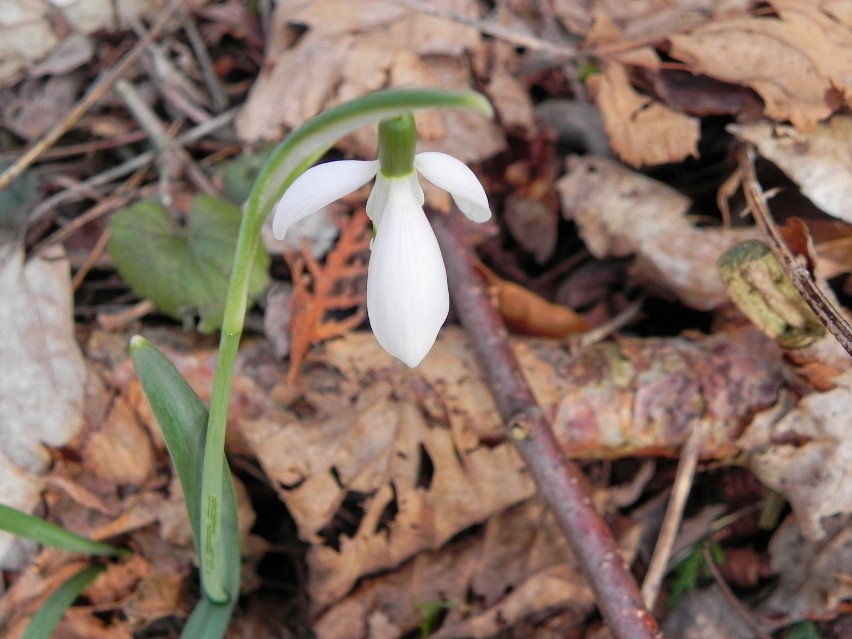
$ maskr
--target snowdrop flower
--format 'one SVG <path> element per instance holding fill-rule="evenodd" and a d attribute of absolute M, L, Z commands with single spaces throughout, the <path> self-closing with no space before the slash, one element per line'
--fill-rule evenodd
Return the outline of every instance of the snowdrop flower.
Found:
<path fill-rule="evenodd" d="M 314 166 L 294 181 L 276 206 L 273 222 L 273 234 L 281 240 L 292 224 L 362 186 L 375 177 L 375 183 L 365 208 L 374 228 L 367 282 L 367 309 L 373 331 L 380 345 L 392 355 L 411 367 L 417 366 L 430 350 L 448 314 L 449 298 L 445 267 L 439 246 L 423 210 L 424 196 L 417 174 L 451 194 L 458 208 L 472 221 L 485 222 L 491 215 L 484 188 L 471 170 L 460 161 L 446 154 L 435 152 L 414 153 L 416 134 L 411 114 L 380 122 L 378 160 L 372 161 L 343 160 Z"/>

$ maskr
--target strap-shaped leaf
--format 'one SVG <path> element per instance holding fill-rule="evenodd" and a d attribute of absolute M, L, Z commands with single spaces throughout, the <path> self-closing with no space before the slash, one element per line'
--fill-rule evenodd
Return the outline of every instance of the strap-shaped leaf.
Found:
<path fill-rule="evenodd" d="M 0 504 L 0 528 L 14 535 L 30 539 L 42 544 L 52 546 L 66 551 L 82 553 L 92 555 L 127 555 L 129 551 L 104 543 L 90 540 L 75 534 L 55 524 L 5 505 Z"/>
<path fill-rule="evenodd" d="M 21 639 L 49 639 L 68 608 L 72 605 L 82 591 L 105 569 L 101 566 L 91 564 L 76 573 L 59 587 L 36 612 Z"/>
<path fill-rule="evenodd" d="M 200 511 L 202 462 L 208 413 L 200 398 L 166 357 L 144 338 L 137 336 L 131 340 L 131 354 L 145 393 L 162 430 L 165 442 L 181 483 L 197 551 L 200 546 L 200 536 L 205 533 L 201 526 Z M 189 638 L 202 637 L 213 639 L 224 635 L 239 593 L 240 579 L 240 557 L 238 525 L 235 493 L 227 463 L 222 456 L 222 476 L 227 479 L 223 482 L 222 509 L 220 515 L 220 536 L 215 550 L 223 563 L 225 598 L 213 598 L 205 589 L 206 598 L 201 600 L 189 620 L 182 636 Z"/>

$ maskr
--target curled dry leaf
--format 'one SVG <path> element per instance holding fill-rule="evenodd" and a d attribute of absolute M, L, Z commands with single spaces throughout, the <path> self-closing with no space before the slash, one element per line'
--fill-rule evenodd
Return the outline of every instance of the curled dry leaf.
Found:
<path fill-rule="evenodd" d="M 852 511 L 852 430 L 848 426 L 848 417 L 852 410 L 852 375 L 848 374 L 835 380 L 837 387 L 822 393 L 813 393 L 801 399 L 796 407 L 778 420 L 755 420 L 738 442 L 749 454 L 748 465 L 761 481 L 787 497 L 799 522 L 803 534 L 810 539 L 819 539 L 825 536 L 822 519 L 840 513 L 848 516 Z"/>
<path fill-rule="evenodd" d="M 696 228 L 685 214 L 691 205 L 688 198 L 667 186 L 604 158 L 586 157 L 570 157 L 567 162 L 568 173 L 557 182 L 565 217 L 576 220 L 581 236 L 592 254 L 599 258 L 636 255 L 632 273 L 644 285 L 674 294 L 686 305 L 701 310 L 710 310 L 726 302 L 727 294 L 718 271 L 712 267 L 725 250 L 757 234 L 753 229 Z"/>
<path fill-rule="evenodd" d="M 528 289 L 499 277 L 480 263 L 475 266 L 489 282 L 496 296 L 500 312 L 509 330 L 518 334 L 544 337 L 561 338 L 587 330 L 588 326 L 580 316 L 568 307 L 550 302 L 534 293 Z"/>
<path fill-rule="evenodd" d="M 25 264 L 22 250 L 14 249 L 6 253 L 0 263 L 0 323 L 4 328 L 4 337 L 0 342 L 0 361 L 7 363 L 0 372 L 0 473 L 4 478 L 0 485 L 0 501 L 30 513 L 39 502 L 40 476 L 46 471 L 51 459 L 46 446 L 61 447 L 76 435 L 82 424 L 86 368 L 74 334 L 69 266 L 61 248 L 56 248 Z M 0 565 L 9 569 L 22 558 L 9 555 L 14 540 L 3 532 L 0 536 Z"/>
<path fill-rule="evenodd" d="M 35 72 L 51 72 L 67 67 L 61 58 L 70 58 L 77 64 L 91 56 L 93 49 L 91 45 L 80 45 L 84 37 L 102 29 L 112 29 L 129 24 L 129 21 L 160 10 L 163 4 L 158 0 L 131 0 L 121 3 L 120 12 L 113 2 L 34 0 L 4 0 L 0 17 L 0 86 L 10 85 L 17 81 L 40 62 L 51 56 L 50 65 Z"/>
<path fill-rule="evenodd" d="M 849 142 L 852 137 L 852 116 L 836 115 L 828 121 L 817 125 L 809 132 L 799 132 L 793 126 L 762 123 L 743 125 L 729 125 L 729 130 L 739 139 L 749 142 L 757 147 L 761 155 L 773 162 L 798 185 L 804 195 L 825 212 L 848 223 L 852 223 L 852 146 Z"/>
<path fill-rule="evenodd" d="M 750 16 L 740 14 L 707 22 L 690 33 L 670 36 L 670 56 L 687 64 L 690 71 L 707 75 L 729 83 L 747 86 L 757 92 L 765 102 L 765 116 L 777 121 L 790 121 L 797 129 L 808 130 L 840 108 L 852 105 L 852 25 L 846 3 L 827 0 L 770 0 L 769 4 L 774 11 Z"/>

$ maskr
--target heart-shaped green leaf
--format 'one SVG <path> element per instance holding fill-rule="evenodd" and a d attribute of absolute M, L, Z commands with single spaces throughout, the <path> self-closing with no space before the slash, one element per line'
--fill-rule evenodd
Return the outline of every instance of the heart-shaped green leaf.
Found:
<path fill-rule="evenodd" d="M 193 198 L 185 226 L 181 225 L 161 203 L 154 201 L 141 202 L 118 212 L 111 221 L 109 249 L 118 272 L 136 293 L 151 300 L 156 307 L 167 314 L 190 325 L 198 315 L 198 331 L 208 333 L 221 327 L 227 288 L 242 212 L 236 205 L 207 195 L 199 195 Z M 261 250 L 256 252 L 249 282 L 249 296 L 253 298 L 262 293 L 268 282 L 268 255 Z"/>

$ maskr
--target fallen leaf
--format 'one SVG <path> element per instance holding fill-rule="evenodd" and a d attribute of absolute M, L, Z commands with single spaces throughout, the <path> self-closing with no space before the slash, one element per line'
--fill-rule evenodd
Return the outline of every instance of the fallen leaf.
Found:
<path fill-rule="evenodd" d="M 289 0 L 277 3 L 273 32 L 265 66 L 237 120 L 238 135 L 248 141 L 279 138 L 284 130 L 293 129 L 325 108 L 382 88 L 411 86 L 465 89 L 472 88 L 471 70 L 464 58 L 466 52 L 480 46 L 480 35 L 475 28 L 399 6 L 374 0 Z M 420 135 L 419 150 L 441 150 L 467 162 L 481 160 L 500 151 L 506 143 L 498 125 L 478 115 L 459 111 L 432 111 L 417 114 L 416 119 Z M 371 128 L 340 142 L 338 147 L 353 155 L 367 157 L 375 156 L 376 132 Z M 472 0 L 442 0 L 431 5 L 468 17 L 477 17 L 478 5 Z M 293 25 L 307 30 L 296 39 L 286 36 Z"/>
<path fill-rule="evenodd" d="M 662 625 L 663 632 L 668 636 L 680 639 L 755 639 L 755 634 L 748 624 L 737 615 L 732 613 L 731 605 L 717 585 L 706 589 L 690 591 L 682 597 L 666 617 Z"/>
<path fill-rule="evenodd" d="M 569 547 L 553 518 L 538 499 L 531 499 L 490 518 L 482 529 L 449 543 L 438 551 L 427 551 L 390 574 L 365 579 L 352 593 L 323 614 L 314 626 L 318 639 L 364 639 L 375 636 L 372 631 L 378 624 L 394 632 L 388 636 L 400 637 L 418 627 L 422 615 L 422 605 L 443 604 L 448 613 L 430 635 L 435 639 L 449 639 L 455 637 L 491 637 L 531 616 L 548 616 L 571 609 L 579 618 L 589 613 L 593 605 L 593 596 Z M 622 546 L 627 561 L 635 550 L 636 528 L 623 534 Z"/>
<path fill-rule="evenodd" d="M 718 270 L 711 267 L 726 249 L 758 235 L 754 229 L 695 227 L 686 214 L 691 205 L 690 200 L 670 187 L 606 159 L 587 156 L 568 158 L 566 175 L 557 181 L 564 216 L 578 224 L 581 237 L 592 254 L 599 258 L 636 255 L 631 271 L 636 279 L 654 289 L 674 294 L 686 305 L 702 310 L 709 310 L 727 302 L 728 297 Z"/>
<path fill-rule="evenodd" d="M 817 125 L 807 132 L 797 131 L 793 126 L 762 123 L 742 125 L 732 124 L 727 127 L 738 139 L 749 142 L 757 147 L 761 155 L 775 164 L 798 185 L 802 193 L 824 212 L 852 224 L 852 148 L 848 142 L 852 137 L 852 116 L 836 115 L 827 121 Z"/>
<path fill-rule="evenodd" d="M 748 466 L 763 483 L 786 496 L 792 507 L 803 533 L 807 538 L 817 540 L 825 536 L 822 519 L 839 513 L 852 514 L 852 432 L 848 427 L 847 418 L 852 410 L 852 384 L 849 373 L 834 380 L 839 386 L 825 392 L 811 393 L 800 400 L 795 408 L 775 422 L 757 420 L 746 430 L 739 443 L 749 453 Z"/>
<path fill-rule="evenodd" d="M 587 82 L 591 94 L 600 110 L 613 150 L 627 163 L 637 167 L 675 162 L 679 162 L 691 156 L 698 157 L 697 143 L 700 137 L 700 121 L 696 118 L 673 111 L 651 97 L 639 93 L 632 87 L 625 65 L 610 61 L 602 74 L 591 76 Z"/>
<path fill-rule="evenodd" d="M 805 0 L 770 0 L 769 4 L 774 11 L 750 16 L 734 15 L 728 18 L 710 21 L 688 33 L 669 37 L 672 57 L 685 63 L 690 71 L 752 88 L 765 101 L 765 115 L 778 122 L 789 121 L 799 130 L 811 130 L 817 123 L 845 105 L 852 106 L 852 29 L 831 14 L 833 2 Z"/>
<path fill-rule="evenodd" d="M 80 88 L 82 77 L 73 74 L 37 79 L 28 79 L 13 90 L 5 90 L 2 112 L 4 126 L 19 136 L 27 140 L 32 140 L 42 135 L 56 124 L 73 106 Z"/>
<path fill-rule="evenodd" d="M 787 618 L 791 622 L 802 619 L 828 618 L 836 614 L 842 603 L 852 599 L 852 524 L 846 514 L 823 520 L 826 536 L 819 540 L 811 539 L 804 531 L 796 517 L 788 517 L 773 535 L 769 545 L 772 567 L 778 578 L 778 583 L 770 595 L 761 605 L 759 611 L 769 616 Z"/>
<path fill-rule="evenodd" d="M 152 15 L 163 8 L 160 0 L 128 0 L 122 3 L 120 12 L 110 0 L 64 0 L 4 0 L 0 16 L 0 86 L 7 86 L 15 83 L 36 65 L 54 54 L 52 65 L 62 66 L 61 56 L 66 56 L 79 61 L 83 52 L 91 49 L 91 44 L 86 47 L 80 44 L 80 39 L 102 29 L 115 29 L 128 26 L 131 22 L 147 15 Z"/>
<path fill-rule="evenodd" d="M 576 313 L 568 307 L 550 302 L 534 293 L 528 289 L 499 277 L 480 263 L 475 266 L 486 278 L 496 294 L 500 312 L 509 329 L 514 333 L 559 339 L 588 330 L 586 322 Z"/>
<path fill-rule="evenodd" d="M 533 485 L 514 449 L 504 445 L 493 447 L 478 445 L 477 423 L 488 415 L 492 423 L 499 421 L 484 387 L 458 392 L 455 385 L 472 374 L 470 356 L 461 357 L 452 349 L 433 352 L 420 368 L 424 375 L 386 377 L 361 389 L 358 382 L 394 365 L 370 336 L 369 340 L 328 342 L 324 359 L 342 372 L 355 396 L 339 397 L 350 407 L 345 411 L 308 420 L 296 420 L 286 414 L 272 414 L 242 423 L 242 432 L 297 523 L 301 537 L 313 543 L 307 558 L 310 569 L 309 589 L 315 606 L 321 607 L 339 599 L 364 575 L 393 567 L 422 550 L 437 549 L 458 532 L 532 495 Z M 447 389 L 435 398 L 436 417 L 425 412 L 419 398 L 433 389 Z"/>
<path fill-rule="evenodd" d="M 86 375 L 86 368 L 74 334 L 69 266 L 61 248 L 56 247 L 24 264 L 23 250 L 17 248 L 9 252 L 0 263 L 0 323 L 5 327 L 5 337 L 0 343 L 0 361 L 8 363 L 0 373 L 0 465 L 0 473 L 5 478 L 0 484 L 0 501 L 30 513 L 39 502 L 40 477 L 47 469 L 51 458 L 46 446 L 57 447 L 67 444 L 81 429 Z M 14 540 L 5 533 L 0 533 L 0 566 L 12 568 L 21 557 L 7 556 Z"/>

